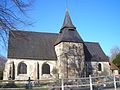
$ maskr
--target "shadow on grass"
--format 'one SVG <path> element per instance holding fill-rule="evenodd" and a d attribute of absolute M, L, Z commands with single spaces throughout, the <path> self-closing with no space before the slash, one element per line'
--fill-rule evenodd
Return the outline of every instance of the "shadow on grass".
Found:
<path fill-rule="evenodd" d="M 9 82 L 7 83 L 2 87 L 5 88 L 20 88 L 13 82 Z"/>

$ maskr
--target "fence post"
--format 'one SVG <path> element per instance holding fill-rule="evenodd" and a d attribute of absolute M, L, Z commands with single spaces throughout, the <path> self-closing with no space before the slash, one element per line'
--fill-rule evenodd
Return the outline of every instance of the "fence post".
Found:
<path fill-rule="evenodd" d="M 64 90 L 64 83 L 62 78 L 61 81 L 62 79 L 61 84 L 62 84 L 61 87 L 62 85 L 62 90 Z"/>
<path fill-rule="evenodd" d="M 115 90 L 117 90 L 116 83 L 115 74 L 114 76 L 114 86 Z"/>
<path fill-rule="evenodd" d="M 89 75 L 90 85 L 90 90 L 93 90 L 92 84 L 92 80 L 91 75 Z"/>

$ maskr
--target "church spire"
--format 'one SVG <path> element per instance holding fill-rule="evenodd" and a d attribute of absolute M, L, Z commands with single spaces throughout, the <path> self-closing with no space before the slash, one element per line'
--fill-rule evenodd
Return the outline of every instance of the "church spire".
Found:
<path fill-rule="evenodd" d="M 72 22 L 70 17 L 69 14 L 68 10 L 66 10 L 66 15 L 65 16 L 63 25 L 61 29 L 60 28 L 60 32 L 56 41 L 54 45 L 56 45 L 60 43 L 61 42 L 73 42 L 78 43 L 83 42 L 83 41 L 76 29 Z"/>
<path fill-rule="evenodd" d="M 74 28 L 75 30 L 75 26 L 73 24 L 68 11 L 68 8 L 67 8 L 64 20 L 64 22 L 60 32 L 62 31 L 62 29 L 67 28 Z"/>

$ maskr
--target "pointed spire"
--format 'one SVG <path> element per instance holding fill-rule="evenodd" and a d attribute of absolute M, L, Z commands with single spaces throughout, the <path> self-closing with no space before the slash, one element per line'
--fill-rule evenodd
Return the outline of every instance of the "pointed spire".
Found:
<path fill-rule="evenodd" d="M 71 18 L 70 18 L 68 10 L 66 10 L 66 13 L 63 25 L 61 29 L 57 39 L 54 45 L 56 45 L 60 43 L 61 42 L 72 42 L 79 43 L 83 42 L 82 38 L 80 36 L 75 27 L 72 23 Z"/>
<path fill-rule="evenodd" d="M 69 14 L 68 9 L 66 11 L 66 15 L 65 16 L 63 25 L 61 29 L 62 30 L 64 28 L 75 28 L 75 26 L 73 24 Z"/>

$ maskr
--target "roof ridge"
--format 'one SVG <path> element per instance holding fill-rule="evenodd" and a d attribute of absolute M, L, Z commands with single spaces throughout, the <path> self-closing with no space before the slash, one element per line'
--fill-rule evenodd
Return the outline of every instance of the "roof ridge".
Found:
<path fill-rule="evenodd" d="M 58 33 L 46 32 L 39 32 L 33 31 L 29 31 L 17 30 L 11 30 L 14 32 L 21 32 L 32 33 L 36 33 L 49 34 L 57 34 L 58 36 Z"/>

